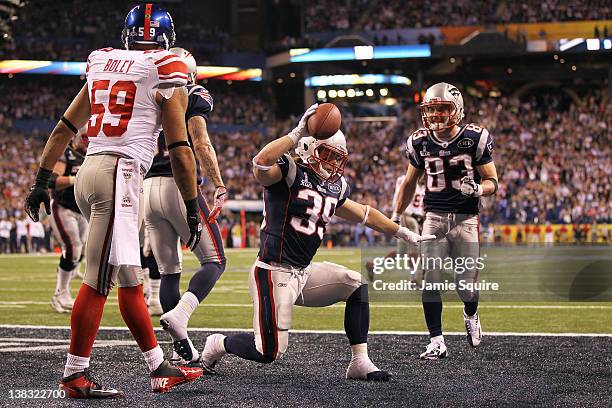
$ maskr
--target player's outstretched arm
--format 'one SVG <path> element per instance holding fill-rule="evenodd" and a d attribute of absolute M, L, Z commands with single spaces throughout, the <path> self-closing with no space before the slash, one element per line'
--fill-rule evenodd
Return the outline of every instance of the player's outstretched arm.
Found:
<path fill-rule="evenodd" d="M 392 217 L 393 221 L 398 223 L 401 215 L 413 199 L 418 180 L 423 173 L 423 170 L 416 167 L 409 163 L 405 176 L 396 193 L 396 199 L 394 203 L 394 209 Z"/>
<path fill-rule="evenodd" d="M 53 176 L 52 172 L 57 162 L 65 150 L 74 134 L 78 133 L 78 129 L 85 125 L 90 116 L 90 108 L 87 83 L 85 84 L 71 103 L 61 119 L 53 130 L 44 148 L 39 169 L 36 176 L 35 182 L 26 198 L 24 206 L 25 211 L 33 221 L 38 221 L 40 205 L 44 204 L 45 210 L 48 215 L 50 214 L 50 201 L 48 193 L 49 184 Z"/>
<path fill-rule="evenodd" d="M 307 109 L 299 122 L 297 127 L 293 129 L 290 133 L 275 140 L 267 144 L 253 159 L 253 172 L 255 177 L 258 182 L 265 186 L 269 186 L 279 182 L 282 178 L 282 173 L 279 167 L 276 163 L 281 157 L 297 145 L 300 138 L 307 136 L 306 124 L 308 117 L 315 113 L 318 104 L 315 104 Z"/>
<path fill-rule="evenodd" d="M 181 87 L 176 88 L 172 96 L 161 103 L 162 109 L 162 124 L 164 131 L 165 141 L 168 148 L 174 179 L 185 203 L 187 214 L 187 222 L 189 226 L 191 236 L 186 245 L 191 249 L 195 248 L 200 239 L 202 227 L 199 214 L 199 208 L 197 198 L 197 183 L 195 158 L 188 142 L 185 120 L 185 114 L 188 100 L 186 90 Z"/>
<path fill-rule="evenodd" d="M 411 242 L 418 242 L 436 239 L 434 235 L 427 235 L 421 236 L 411 231 L 404 227 L 401 227 L 378 210 L 369 206 L 358 203 L 347 198 L 343 205 L 336 209 L 334 214 L 350 222 L 361 223 L 379 232 L 392 235 L 398 238 Z"/>

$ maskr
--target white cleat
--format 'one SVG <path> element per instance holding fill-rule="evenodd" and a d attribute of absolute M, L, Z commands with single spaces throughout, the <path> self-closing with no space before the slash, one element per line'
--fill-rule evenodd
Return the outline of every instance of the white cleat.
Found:
<path fill-rule="evenodd" d="M 161 315 L 160 319 L 160 323 L 162 327 L 165 331 L 169 333 L 174 341 L 185 339 L 188 337 L 187 327 L 188 321 L 187 316 L 182 313 L 183 312 L 175 308 L 168 312 Z"/>
<path fill-rule="evenodd" d="M 61 313 L 68 313 L 72 310 L 74 302 L 71 296 L 69 291 L 63 290 L 62 291 L 55 293 L 51 301 L 51 305 L 56 312 Z"/>
<path fill-rule="evenodd" d="M 227 352 L 224 345 L 224 341 L 227 336 L 217 333 L 208 336 L 206 342 L 205 346 L 201 354 L 201 364 L 205 374 L 216 374 L 215 366 Z"/>
<path fill-rule="evenodd" d="M 163 314 L 163 310 L 160 302 L 159 301 L 154 301 L 150 300 L 148 304 L 148 311 L 150 316 L 160 316 Z"/>
<path fill-rule="evenodd" d="M 482 338 L 482 332 L 479 317 L 477 312 L 472 316 L 467 316 L 464 310 L 464 320 L 466 331 L 466 335 L 468 343 L 473 347 L 477 347 L 480 345 Z"/>
<path fill-rule="evenodd" d="M 443 341 L 431 341 L 428 345 L 425 351 L 420 355 L 420 359 L 429 360 L 435 360 L 442 359 L 447 357 L 447 347 Z"/>
<path fill-rule="evenodd" d="M 181 340 L 173 342 L 173 351 L 171 361 L 174 364 L 182 366 L 192 367 L 200 367 L 200 354 L 196 348 L 193 345 L 192 341 L 188 338 Z"/>
<path fill-rule="evenodd" d="M 391 377 L 391 374 L 376 367 L 367 355 L 359 355 L 361 356 L 351 358 L 346 374 L 346 379 L 354 379 L 370 381 L 389 381 Z"/>

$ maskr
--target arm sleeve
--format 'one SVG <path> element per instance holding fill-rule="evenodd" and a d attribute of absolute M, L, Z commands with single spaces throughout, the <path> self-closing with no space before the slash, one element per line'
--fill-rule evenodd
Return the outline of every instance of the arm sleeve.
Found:
<path fill-rule="evenodd" d="M 342 177 L 341 180 L 341 193 L 338 202 L 336 206 L 337 208 L 342 206 L 350 196 L 351 190 L 350 186 L 344 177 Z"/>
<path fill-rule="evenodd" d="M 154 61 L 157 71 L 160 88 L 178 87 L 187 85 L 188 79 L 188 70 L 186 65 L 182 59 L 177 55 L 168 51 L 169 52 L 159 53 L 162 55 Z"/>
<path fill-rule="evenodd" d="M 414 145 L 414 134 L 407 139 L 406 145 L 406 152 L 410 163 L 415 167 L 419 169 L 425 169 L 424 163 L 422 159 L 417 152 Z"/>
<path fill-rule="evenodd" d="M 478 142 L 475 155 L 475 165 L 483 165 L 493 161 L 492 154 L 494 147 L 492 138 L 487 129 L 483 129 Z"/>
<path fill-rule="evenodd" d="M 192 117 L 201 116 L 208 120 L 208 115 L 213 109 L 213 101 L 212 97 L 208 91 L 202 87 L 198 86 L 193 88 L 189 92 L 189 106 L 186 113 L 186 120 L 188 120 Z"/>

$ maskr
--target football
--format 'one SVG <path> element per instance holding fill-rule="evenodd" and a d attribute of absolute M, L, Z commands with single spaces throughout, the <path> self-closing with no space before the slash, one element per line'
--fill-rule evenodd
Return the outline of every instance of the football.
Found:
<path fill-rule="evenodd" d="M 337 106 L 331 103 L 323 103 L 318 106 L 316 112 L 308 118 L 307 126 L 309 134 L 317 139 L 326 139 L 332 136 L 340 129 L 341 121 L 341 115 Z"/>

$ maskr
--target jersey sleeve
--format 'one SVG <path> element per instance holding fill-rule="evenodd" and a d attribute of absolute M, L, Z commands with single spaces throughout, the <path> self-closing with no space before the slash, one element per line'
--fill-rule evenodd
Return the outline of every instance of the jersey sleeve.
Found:
<path fill-rule="evenodd" d="M 294 183 L 298 174 L 298 167 L 293 158 L 287 153 L 280 157 L 275 164 L 279 166 L 282 175 L 282 179 L 277 183 L 273 185 L 277 185 L 281 183 L 285 183 L 290 188 Z"/>
<path fill-rule="evenodd" d="M 476 149 L 475 156 L 475 165 L 483 165 L 489 163 L 493 161 L 492 154 L 494 146 L 492 138 L 487 129 L 483 129 L 482 133 L 480 135 Z"/>
<path fill-rule="evenodd" d="M 168 51 L 157 54 L 154 63 L 156 67 L 158 78 L 160 88 L 164 88 L 179 87 L 187 85 L 188 79 L 188 68 L 182 59 L 177 55 Z"/>
<path fill-rule="evenodd" d="M 423 159 L 420 156 L 417 151 L 417 148 L 422 138 L 418 133 L 420 131 L 416 131 L 409 137 L 406 143 L 406 152 L 409 159 L 410 164 L 419 169 L 424 169 L 425 167 Z"/>
<path fill-rule="evenodd" d="M 188 120 L 192 117 L 199 116 L 203 117 L 208 121 L 208 115 L 213 109 L 213 99 L 208 90 L 203 87 L 199 86 L 195 86 L 189 90 L 189 106 L 186 113 L 186 120 Z"/>
<path fill-rule="evenodd" d="M 337 208 L 342 206 L 346 201 L 349 197 L 351 192 L 351 188 L 350 186 L 344 177 L 342 177 L 341 180 L 341 192 L 336 206 Z"/>

